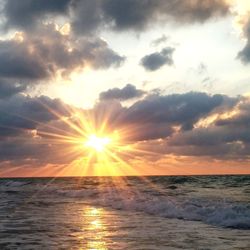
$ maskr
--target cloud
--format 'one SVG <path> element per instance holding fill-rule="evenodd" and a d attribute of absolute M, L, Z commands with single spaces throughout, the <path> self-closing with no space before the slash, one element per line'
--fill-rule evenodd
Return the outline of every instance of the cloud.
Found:
<path fill-rule="evenodd" d="M 157 46 L 161 44 L 166 42 L 169 38 L 168 36 L 167 38 L 167 36 L 163 34 L 162 36 L 156 39 L 151 42 L 152 46 Z"/>
<path fill-rule="evenodd" d="M 172 57 L 173 53 L 175 50 L 175 49 L 170 47 L 166 47 L 159 52 L 157 52 L 144 56 L 141 60 L 141 64 L 146 70 L 151 71 L 155 71 L 162 67 L 162 66 L 167 65 L 171 66 L 174 63 Z"/>
<path fill-rule="evenodd" d="M 211 158 L 248 159 L 250 150 L 250 136 L 249 132 L 250 120 L 250 102 L 248 97 L 233 98 L 223 95 L 212 95 L 196 92 L 164 95 L 160 93 L 146 92 L 130 84 L 120 88 L 109 89 L 100 93 L 98 102 L 92 109 L 84 110 L 74 108 L 58 99 L 53 99 L 45 96 L 33 97 L 24 94 L 33 85 L 51 81 L 58 76 L 67 77 L 72 73 L 85 68 L 104 69 L 121 66 L 126 58 L 111 49 L 106 41 L 97 37 L 99 32 L 110 30 L 117 32 L 131 31 L 140 32 L 152 28 L 155 24 L 170 23 L 178 26 L 196 23 L 203 23 L 214 18 L 225 16 L 229 11 L 228 1 L 217 0 L 72 0 L 1 0 L 1 29 L 6 35 L 0 42 L 0 162 L 10 161 L 17 165 L 29 161 L 41 164 L 56 163 L 64 164 L 76 159 L 78 155 L 74 152 L 71 158 L 64 156 L 73 151 L 71 144 L 58 138 L 70 135 L 82 136 L 80 132 L 75 130 L 74 126 L 84 128 L 82 122 L 75 114 L 83 115 L 84 121 L 93 120 L 94 125 L 98 127 L 105 121 L 108 125 L 107 132 L 117 130 L 121 133 L 124 142 L 146 146 L 148 150 L 157 153 L 157 159 L 168 154 L 184 156 L 207 156 Z M 155 71 L 166 65 L 174 65 L 173 54 L 175 49 L 167 46 L 161 50 L 144 56 L 140 62 L 147 71 Z M 239 52 L 238 57 L 243 63 L 250 63 L 250 22 L 246 21 L 244 27 L 244 34 L 247 40 L 245 47 Z M 207 85 L 210 81 L 206 65 L 200 64 L 197 72 Z M 164 35 L 151 43 L 155 46 L 162 45 L 168 38 Z M 68 23 L 69 31 L 65 32 L 53 22 Z M 122 106 L 121 101 L 135 99 L 131 106 Z M 12 31 L 17 31 L 14 36 L 10 38 Z"/>
<path fill-rule="evenodd" d="M 5 0 L 4 2 L 5 4 L 3 9 L 3 13 L 5 18 L 5 27 L 8 28 L 26 29 L 30 29 L 37 25 L 39 21 L 43 20 L 48 18 L 48 16 L 53 17 L 51 16 L 62 14 L 66 14 L 68 10 L 69 4 L 73 1 L 69 0 L 24 0 L 21 1 L 17 0 Z"/>
<path fill-rule="evenodd" d="M 241 97 L 235 108 L 233 115 L 226 118 L 221 118 L 216 121 L 216 125 L 219 126 L 225 126 L 234 127 L 248 128 L 250 125 L 250 101 L 249 97 Z"/>
<path fill-rule="evenodd" d="M 213 125 L 207 128 L 197 128 L 190 131 L 185 131 L 177 134 L 168 140 L 167 144 L 171 152 L 180 155 L 203 156 L 208 156 L 212 157 L 216 156 L 220 158 L 224 158 L 228 157 L 235 158 L 247 157 L 249 155 L 250 141 L 250 135 L 249 130 L 245 128 L 224 126 L 213 126 Z"/>
<path fill-rule="evenodd" d="M 37 26 L 38 23 L 61 15 L 65 18 L 70 20 L 72 26 L 76 33 L 87 34 L 94 33 L 101 28 L 111 28 L 119 31 L 126 30 L 142 30 L 152 25 L 152 23 L 162 20 L 171 20 L 178 23 L 183 23 L 204 22 L 209 19 L 214 17 L 223 16 L 228 13 L 229 7 L 225 1 L 221 0 L 168 0 L 101 0 L 56 0 L 52 1 L 48 0 L 4 0 L 4 5 L 3 12 L 6 28 L 16 28 L 24 30 L 31 29 Z"/>
<path fill-rule="evenodd" d="M 195 92 L 190 92 L 183 94 L 175 94 L 163 96 L 161 95 L 155 95 L 149 96 L 142 100 L 137 102 L 128 108 L 123 118 L 127 123 L 137 123 L 144 124 L 148 122 L 153 123 L 156 125 L 159 123 L 166 123 L 177 126 L 177 125 L 181 126 L 184 130 L 188 129 L 192 129 L 194 123 L 195 123 L 203 116 L 208 114 L 214 109 L 222 104 L 224 99 L 223 95 L 215 95 L 211 96 L 207 94 L 203 93 Z"/>
<path fill-rule="evenodd" d="M 207 74 L 208 69 L 207 71 L 207 65 L 202 62 L 198 65 L 197 73 L 200 75 Z"/>
<path fill-rule="evenodd" d="M 46 123 L 52 120 L 55 120 L 59 118 L 55 114 L 55 112 L 65 116 L 68 114 L 66 109 L 66 105 L 58 99 L 51 99 L 45 96 L 35 97 L 34 98 L 18 94 L 10 97 L 11 98 L 0 99 L 0 136 L 9 136 L 18 134 L 22 134 L 26 130 L 32 130 L 37 128 L 38 124 L 42 123 Z M 54 113 L 50 111 L 53 109 Z"/>
<path fill-rule="evenodd" d="M 30 134 L 26 134 L 21 136 L 12 137 L 7 140 L 0 142 L 0 167 L 10 164 L 8 165 L 12 166 L 25 167 L 25 166 L 34 168 L 43 167 L 49 164 L 58 164 L 63 165 L 68 164 L 76 159 L 69 156 L 66 151 L 70 151 L 70 146 L 66 144 L 61 142 L 60 144 L 56 143 L 52 144 L 48 143 L 48 141 L 38 137 L 34 137 L 30 132 Z M 64 157 L 61 157 L 63 153 Z"/>
<path fill-rule="evenodd" d="M 163 0 L 108 0 L 103 2 L 103 9 L 104 17 L 111 22 L 112 26 L 117 30 L 133 29 L 140 30 L 145 28 L 152 24 L 154 20 L 155 21 L 162 19 L 174 20 L 176 22 L 186 23 L 195 22 L 203 22 L 207 20 L 212 17 L 220 16 L 225 15 L 228 11 L 229 6 L 227 5 L 225 1 L 219 0 L 210 0 L 212 1 L 204 0 L 185 0 L 187 1 L 179 0 L 171 0 L 167 1 Z"/>
<path fill-rule="evenodd" d="M 58 99 L 52 99 L 45 96 L 33 97 L 17 94 L 8 98 L 0 99 L 0 165 L 7 162 L 12 165 L 23 166 L 28 165 L 34 167 L 51 163 L 52 164 L 65 164 L 70 162 L 76 158 L 68 158 L 68 154 L 72 148 L 72 145 L 62 140 L 54 140 L 58 137 L 49 137 L 51 131 L 52 132 L 66 136 L 72 132 L 69 126 L 67 126 L 63 119 L 69 119 L 73 115 L 69 113 L 70 107 Z M 65 126 L 62 129 L 59 127 L 63 125 Z"/>
<path fill-rule="evenodd" d="M 250 17 L 247 23 L 246 21 L 245 27 L 244 25 L 244 29 L 243 31 L 245 36 L 247 40 L 245 47 L 239 52 L 237 58 L 241 60 L 242 62 L 246 64 L 250 63 Z"/>
<path fill-rule="evenodd" d="M 102 13 L 101 6 L 102 1 L 96 0 L 82 0 L 80 1 L 75 1 L 72 7 L 73 15 L 72 13 L 71 24 L 76 33 L 81 34 L 87 35 L 96 33 L 104 24 L 102 23 L 104 22 Z"/>
<path fill-rule="evenodd" d="M 120 89 L 121 88 L 116 88 L 110 89 L 106 91 L 100 93 L 99 98 L 101 100 L 115 100 L 125 101 L 131 99 L 142 97 L 145 93 L 145 91 L 138 89 L 134 85 L 130 84 L 127 84 L 127 85 Z"/>
<path fill-rule="evenodd" d="M 179 132 L 169 139 L 167 143 L 170 150 L 180 155 L 207 156 L 221 158 L 230 158 L 241 159 L 249 157 L 250 141 L 250 133 L 249 129 L 250 121 L 250 99 L 247 97 L 240 97 L 237 99 L 231 99 L 229 105 L 226 105 L 219 108 L 222 110 L 218 110 L 214 113 L 217 114 L 217 118 L 206 126 L 199 126 L 191 130 Z"/>
<path fill-rule="evenodd" d="M 50 25 L 41 26 L 39 30 L 35 33 L 31 32 L 29 34 L 24 32 L 17 33 L 12 39 L 0 41 L 0 77 L 16 79 L 36 80 L 40 80 L 53 77 L 57 74 L 66 75 L 77 69 L 83 68 L 87 65 L 96 69 L 114 67 L 118 67 L 124 62 L 125 58 L 119 55 L 107 46 L 109 45 L 103 40 L 99 38 L 79 39 L 69 34 L 64 36 L 59 30 L 57 30 L 55 25 L 50 24 Z"/>
<path fill-rule="evenodd" d="M 201 147 L 204 146 L 213 146 L 215 147 L 221 144 L 239 143 L 243 143 L 244 142 L 249 143 L 250 141 L 250 134 L 248 130 L 246 129 L 236 130 L 231 127 L 225 126 L 212 126 L 209 128 L 199 128 L 195 129 L 192 131 L 188 131 L 182 134 L 179 134 L 179 136 L 174 138 L 171 142 L 174 145 L 189 145 Z"/>
<path fill-rule="evenodd" d="M 20 92 L 25 91 L 27 87 L 26 84 L 14 81 L 7 80 L 5 79 L 1 79 L 0 77 L 0 99 L 3 98 L 7 98 Z"/>
<path fill-rule="evenodd" d="M 69 142 L 67 138 L 82 137 L 87 126 L 81 123 L 84 116 L 84 121 L 91 121 L 95 127 L 100 127 L 105 120 L 107 134 L 116 131 L 121 135 L 122 142 L 126 144 L 137 144 L 139 155 L 142 149 L 152 153 L 150 160 L 155 161 L 168 155 L 199 157 L 209 157 L 213 159 L 227 159 L 244 160 L 249 156 L 250 142 L 249 126 L 250 122 L 250 99 L 246 97 L 233 98 L 222 95 L 210 95 L 198 92 L 167 95 L 149 94 L 144 99 L 137 101 L 129 107 L 124 107 L 115 99 L 100 100 L 92 109 L 82 110 L 65 104 L 58 99 L 53 99 L 44 96 L 33 97 L 17 94 L 0 100 L 0 162 L 9 161 L 17 165 L 26 162 L 35 165 L 53 163 L 63 164 L 68 163 L 84 155 L 84 151 L 74 150 L 74 145 Z M 131 157 L 136 157 L 137 151 L 135 151 Z"/>
<path fill-rule="evenodd" d="M 224 160 L 229 159 L 246 161 L 249 155 L 250 143 L 250 135 L 249 131 L 250 119 L 250 102 L 248 97 L 241 97 L 234 98 L 223 95 L 209 95 L 205 93 L 193 92 L 182 94 L 163 95 L 157 94 L 149 95 L 142 100 L 138 101 L 131 106 L 117 109 L 114 116 L 110 115 L 109 123 L 119 131 L 125 131 L 123 140 L 129 143 L 135 143 L 140 150 L 147 152 L 156 153 L 156 156 L 151 156 L 151 160 L 156 160 L 167 155 L 185 156 L 194 157 L 210 157 L 210 159 L 219 159 Z M 100 102 L 98 111 L 102 110 L 100 107 L 104 104 Z M 113 103 L 109 103 L 106 107 L 111 107 Z"/>

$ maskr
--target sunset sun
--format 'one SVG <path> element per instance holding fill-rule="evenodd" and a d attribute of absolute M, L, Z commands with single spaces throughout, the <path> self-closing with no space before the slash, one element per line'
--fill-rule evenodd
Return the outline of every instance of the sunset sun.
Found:
<path fill-rule="evenodd" d="M 111 139 L 108 137 L 100 137 L 96 135 L 92 134 L 94 135 L 90 135 L 87 140 L 84 144 L 85 146 L 94 150 L 97 152 L 101 152 L 105 151 L 105 150 L 111 142 Z"/>

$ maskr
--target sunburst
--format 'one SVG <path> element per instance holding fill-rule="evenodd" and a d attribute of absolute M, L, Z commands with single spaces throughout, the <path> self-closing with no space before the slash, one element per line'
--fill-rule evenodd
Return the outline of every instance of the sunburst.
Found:
<path fill-rule="evenodd" d="M 92 135 L 90 135 L 87 140 L 83 145 L 89 148 L 93 149 L 97 152 L 102 152 L 106 150 L 109 144 L 111 144 L 112 140 L 108 137 L 100 137 L 94 134 Z"/>

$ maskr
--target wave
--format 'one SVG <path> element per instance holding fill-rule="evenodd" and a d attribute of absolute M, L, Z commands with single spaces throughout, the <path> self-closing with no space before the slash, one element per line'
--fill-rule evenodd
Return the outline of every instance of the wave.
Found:
<path fill-rule="evenodd" d="M 0 192 L 2 192 L 10 194 L 17 194 L 21 192 L 26 191 L 29 189 L 32 191 L 34 191 L 34 185 L 32 185 L 32 182 L 21 180 L 1 180 L 0 183 Z"/>
<path fill-rule="evenodd" d="M 226 228 L 245 229 L 250 229 L 250 206 L 249 202 L 239 201 L 238 202 L 221 197 L 224 195 L 220 193 L 212 196 L 208 195 L 215 192 L 208 192 L 206 188 L 203 192 L 198 185 L 183 185 L 190 177 L 175 177 L 167 180 L 162 177 L 153 177 L 154 182 L 163 184 L 163 188 L 159 191 L 140 183 L 136 180 L 129 186 L 112 185 L 107 181 L 102 181 L 98 182 L 94 180 L 90 179 L 79 185 L 75 184 L 75 180 L 59 180 L 53 183 L 46 180 L 30 180 L 25 179 L 11 180 L 0 180 L 0 190 L 7 193 L 11 191 L 24 192 L 28 191 L 27 195 L 30 195 L 30 191 L 42 193 L 45 202 L 47 197 L 58 197 L 60 201 L 66 199 L 81 201 L 96 205 L 109 207 L 115 209 L 129 211 L 138 211 L 152 215 L 161 217 L 203 222 L 208 224 Z M 248 185 L 250 178 L 245 178 Z M 245 185 L 243 192 L 247 186 Z M 232 191 L 230 188 L 228 192 Z"/>
<path fill-rule="evenodd" d="M 3 183 L 3 186 L 8 187 L 20 187 L 30 184 L 30 182 L 22 181 L 14 181 L 10 180 L 12 181 L 7 181 Z"/>
<path fill-rule="evenodd" d="M 109 207 L 114 209 L 130 211 L 138 211 L 153 215 L 167 218 L 171 218 L 194 221 L 201 221 L 205 223 L 226 228 L 243 229 L 250 229 L 250 204 L 238 203 L 220 200 L 211 200 L 199 198 L 184 198 L 169 196 L 161 197 L 163 196 L 157 197 L 138 192 L 133 192 L 126 190 L 117 190 L 103 189 L 99 191 L 95 190 L 62 190 L 58 191 L 59 194 L 67 197 L 76 198 L 83 198 L 92 204 Z"/>

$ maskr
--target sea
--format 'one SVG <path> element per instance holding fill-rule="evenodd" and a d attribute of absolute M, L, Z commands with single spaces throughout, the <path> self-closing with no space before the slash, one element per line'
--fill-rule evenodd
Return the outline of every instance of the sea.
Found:
<path fill-rule="evenodd" d="M 153 176 L 131 177 L 78 177 L 56 178 L 20 178 L 0 179 L 0 250 L 11 249 L 25 249 L 29 250 L 38 249 L 46 250 L 63 249 L 129 249 L 144 250 L 165 249 L 199 249 L 203 250 L 226 249 L 250 249 L 250 176 L 236 175 L 238 176 Z"/>

